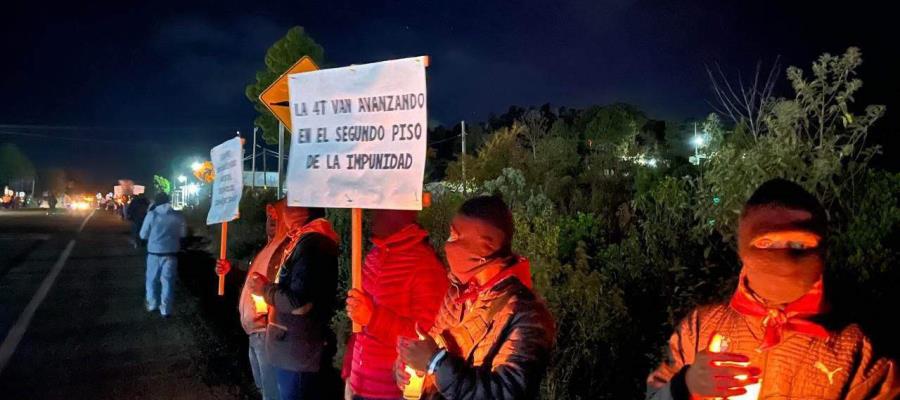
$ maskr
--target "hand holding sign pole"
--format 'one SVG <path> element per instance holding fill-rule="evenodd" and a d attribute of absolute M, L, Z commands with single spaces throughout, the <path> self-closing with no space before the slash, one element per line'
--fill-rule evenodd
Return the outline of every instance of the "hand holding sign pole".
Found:
<path fill-rule="evenodd" d="M 243 139 L 238 136 L 213 148 L 210 153 L 215 175 L 212 187 L 212 200 L 207 220 L 208 225 L 221 223 L 220 254 L 220 259 L 226 259 L 227 247 L 227 222 L 239 218 L 239 207 L 243 186 Z M 218 288 L 218 296 L 224 296 L 224 275 L 219 275 Z"/>
<path fill-rule="evenodd" d="M 224 221 L 221 226 L 220 247 L 220 260 L 226 260 L 227 248 L 227 231 L 228 223 Z M 217 294 L 220 296 L 224 296 L 225 282 L 225 274 L 218 274 L 218 287 Z"/>
<path fill-rule="evenodd" d="M 425 56 L 293 74 L 288 74 L 290 124 L 291 140 L 287 179 L 288 206 L 351 208 L 352 288 L 361 289 L 362 241 L 362 209 L 384 209 L 420 210 L 422 206 L 422 190 L 427 140 L 427 97 L 425 71 L 430 59 Z M 362 328 L 354 323 L 354 333 Z"/>

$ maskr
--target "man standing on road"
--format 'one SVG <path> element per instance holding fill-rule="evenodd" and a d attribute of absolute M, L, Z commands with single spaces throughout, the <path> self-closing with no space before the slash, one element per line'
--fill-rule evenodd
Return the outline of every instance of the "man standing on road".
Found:
<path fill-rule="evenodd" d="M 254 381 L 264 400 L 275 400 L 279 399 L 278 389 L 275 370 L 266 354 L 265 347 L 269 308 L 261 296 L 251 294 L 249 282 L 254 273 L 264 274 L 268 280 L 274 280 L 288 239 L 288 227 L 285 222 L 284 214 L 287 200 L 283 199 L 267 205 L 266 210 L 267 217 L 266 222 L 267 245 L 257 253 L 247 269 L 247 280 L 240 294 L 239 305 L 240 320 L 243 328 L 249 337 L 249 360 Z M 216 274 L 225 275 L 232 269 L 232 262 L 220 259 L 216 264 Z"/>
<path fill-rule="evenodd" d="M 163 317 L 167 317 L 172 314 L 173 286 L 177 265 L 177 255 L 180 249 L 181 239 L 186 236 L 186 224 L 182 214 L 172 208 L 169 202 L 169 196 L 162 191 L 155 196 L 154 202 L 143 222 L 140 232 L 140 238 L 147 241 L 146 298 L 146 307 L 148 311 L 152 312 L 158 309 Z M 158 286 L 162 289 L 161 295 Z"/>
<path fill-rule="evenodd" d="M 277 381 L 281 399 L 288 400 L 306 400 L 323 398 L 320 392 L 321 378 L 320 369 L 330 361 L 329 350 L 334 347 L 334 336 L 329 327 L 329 323 L 334 313 L 334 302 L 336 297 L 338 265 L 338 237 L 327 220 L 323 208 L 286 207 L 284 218 L 289 228 L 288 235 L 274 282 L 259 272 L 252 273 L 246 284 L 252 294 L 262 297 L 269 306 L 266 340 L 266 353 L 276 370 Z"/>

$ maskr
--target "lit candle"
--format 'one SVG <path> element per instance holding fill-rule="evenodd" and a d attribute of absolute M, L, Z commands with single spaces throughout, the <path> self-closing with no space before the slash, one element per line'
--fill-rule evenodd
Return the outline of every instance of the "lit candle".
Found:
<path fill-rule="evenodd" d="M 254 303 L 255 310 L 257 314 L 267 314 L 268 306 L 263 297 L 255 294 L 251 294 L 251 297 Z"/>
<path fill-rule="evenodd" d="M 744 386 L 746 390 L 746 394 L 727 397 L 730 400 L 757 400 L 759 396 L 762 380 L 761 378 L 758 382 Z M 713 337 L 708 347 L 708 351 L 715 353 L 727 352 L 729 348 L 730 344 L 729 340 L 723 335 L 716 333 Z M 715 362 L 717 366 L 725 365 L 740 366 L 745 367 L 749 365 L 749 362 L 739 363 L 741 362 Z M 737 380 L 742 381 L 749 379 L 749 376 L 745 375 L 737 375 L 733 377 Z"/>
<path fill-rule="evenodd" d="M 420 400 L 423 391 L 424 376 L 419 376 L 417 372 L 407 364 L 404 369 L 410 376 L 409 383 L 403 388 L 403 398 L 406 400 Z"/>

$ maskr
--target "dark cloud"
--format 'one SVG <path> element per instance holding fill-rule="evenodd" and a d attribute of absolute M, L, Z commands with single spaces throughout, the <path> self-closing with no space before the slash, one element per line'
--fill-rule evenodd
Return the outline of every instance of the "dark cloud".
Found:
<path fill-rule="evenodd" d="M 108 2 L 71 3 L 17 2 L 4 5 L 4 24 L 0 25 L 0 94 L 0 124 L 66 125 L 101 129 L 56 130 L 51 134 L 119 141 L 124 143 L 63 141 L 18 137 L 14 139 L 41 165 L 82 166 L 96 171 L 99 181 L 166 170 L 171 156 L 195 157 L 240 129 L 248 130 L 255 113 L 244 95 L 244 88 L 263 65 L 265 50 L 291 26 L 302 25 L 323 46 L 330 65 L 335 66 L 426 54 L 433 58 L 428 74 L 430 119 L 450 124 L 460 119 L 481 120 L 512 105 L 556 105 L 581 106 L 622 101 L 635 103 L 654 117 L 679 119 L 708 113 L 711 94 L 704 66 L 720 63 L 727 71 L 748 73 L 758 60 L 770 62 L 780 55 L 784 64 L 806 67 L 820 52 L 841 52 L 849 45 L 861 46 L 866 62 L 861 71 L 866 86 L 858 100 L 889 105 L 886 126 L 898 126 L 892 112 L 896 103 L 898 58 L 890 39 L 898 33 L 890 12 L 877 2 L 860 1 L 835 7 L 821 2 L 784 2 L 764 0 L 750 2 L 613 0 L 599 1 L 481 1 L 408 1 L 154 2 L 136 3 Z"/>

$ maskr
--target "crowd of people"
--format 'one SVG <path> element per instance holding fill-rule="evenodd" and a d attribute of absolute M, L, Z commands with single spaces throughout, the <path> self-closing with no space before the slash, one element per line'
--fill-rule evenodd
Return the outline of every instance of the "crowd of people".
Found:
<path fill-rule="evenodd" d="M 361 287 L 350 289 L 343 305 L 356 328 L 347 343 L 342 370 L 345 400 L 406 399 L 537 399 L 542 380 L 553 353 L 556 326 L 552 314 L 533 287 L 528 256 L 513 252 L 514 222 L 510 210 L 499 196 L 478 196 L 464 202 L 453 218 L 444 251 L 446 263 L 438 256 L 414 211 L 370 210 L 371 248 L 363 262 Z M 738 252 L 744 266 L 731 301 L 693 310 L 677 328 L 670 341 L 668 358 L 647 377 L 647 399 L 781 398 L 800 399 L 893 399 L 900 395 L 896 362 L 878 355 L 857 325 L 830 326 L 822 276 L 826 258 L 827 217 L 816 198 L 794 183 L 778 179 L 761 185 L 746 203 L 739 223 Z M 322 371 L 330 362 L 336 340 L 329 324 L 337 308 L 338 262 L 342 242 L 320 208 L 289 207 L 283 199 L 266 206 L 268 241 L 248 265 L 219 259 L 214 272 L 222 276 L 239 267 L 248 271 L 239 302 L 240 320 L 249 340 L 249 358 L 255 383 L 264 399 L 323 399 Z M 139 236 L 147 241 L 147 308 L 169 316 L 172 311 L 171 277 L 177 263 L 178 239 L 184 236 L 184 218 L 169 207 L 167 197 L 159 195 L 143 221 Z"/>

